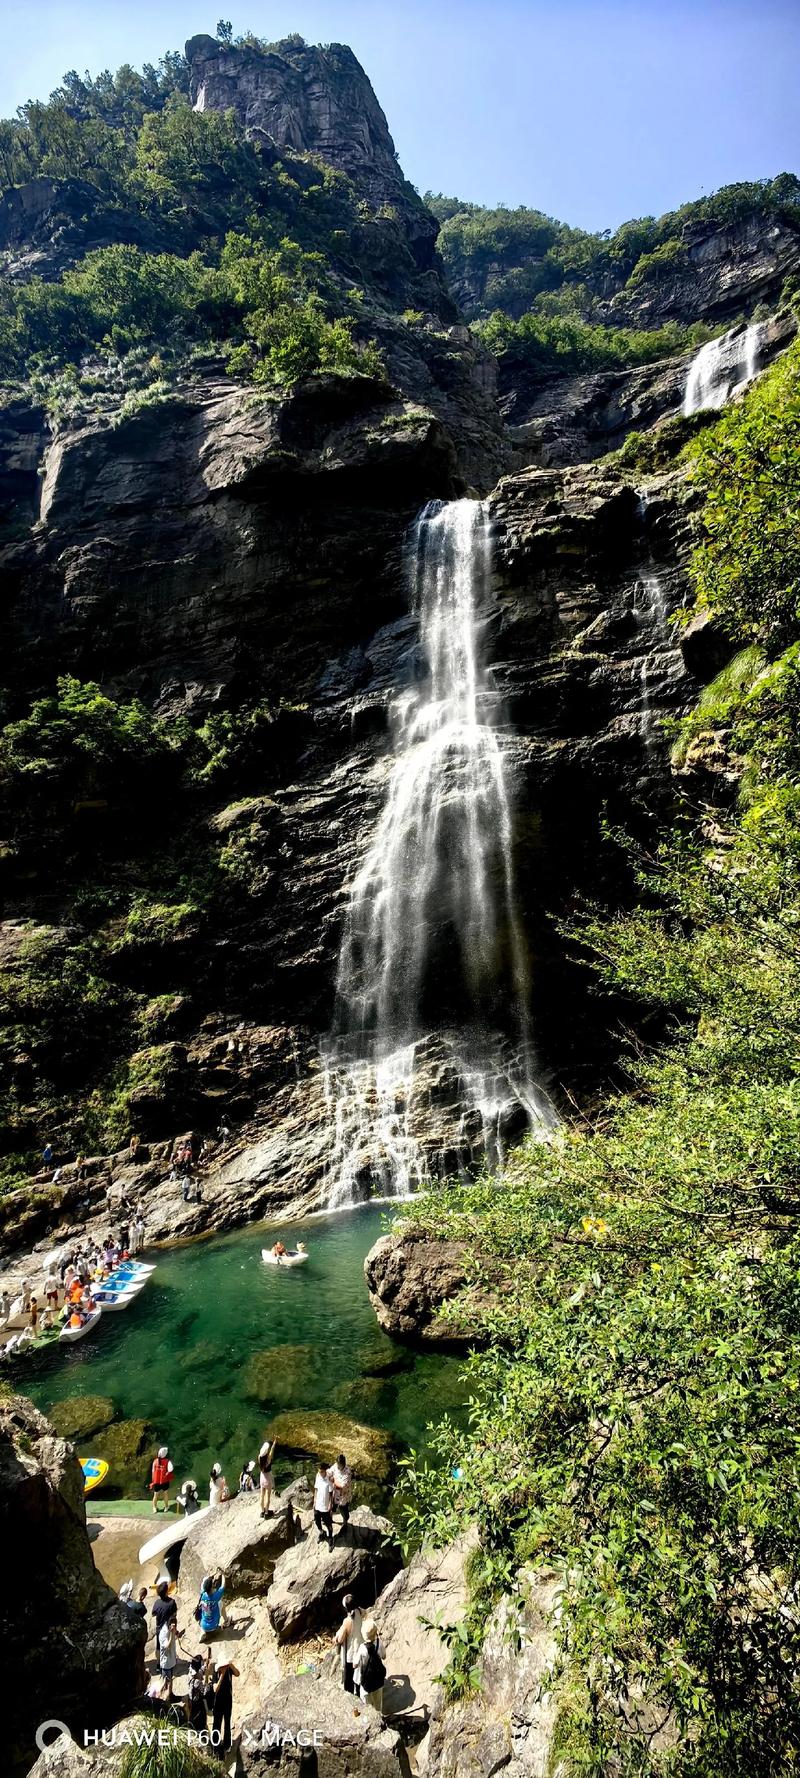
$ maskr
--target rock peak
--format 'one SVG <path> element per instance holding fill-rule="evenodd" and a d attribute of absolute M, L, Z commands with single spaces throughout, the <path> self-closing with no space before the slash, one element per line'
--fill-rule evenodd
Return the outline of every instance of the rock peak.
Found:
<path fill-rule="evenodd" d="M 427 251 L 415 255 L 421 263 L 430 263 L 438 226 L 402 173 L 386 119 L 368 77 L 350 47 L 338 43 L 315 47 L 293 39 L 261 49 L 258 45 L 228 46 L 204 34 L 188 40 L 185 51 L 190 70 L 190 98 L 196 110 L 232 110 L 248 133 L 267 137 L 278 148 L 314 154 L 348 175 L 373 212 L 390 205 L 403 217 L 410 235 L 420 246 L 425 238 Z"/>

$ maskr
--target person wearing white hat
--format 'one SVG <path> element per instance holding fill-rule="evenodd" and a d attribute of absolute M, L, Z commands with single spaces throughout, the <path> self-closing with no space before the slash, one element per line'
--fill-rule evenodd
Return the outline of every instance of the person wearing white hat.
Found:
<path fill-rule="evenodd" d="M 253 1479 L 253 1474 L 255 1467 L 255 1460 L 249 1460 L 242 1469 L 239 1479 L 238 1490 L 239 1494 L 246 1494 L 250 1492 L 254 1492 L 255 1485 Z"/>
<path fill-rule="evenodd" d="M 152 1464 L 150 1488 L 154 1514 L 159 1511 L 159 1499 L 163 1498 L 163 1511 L 169 1511 L 169 1490 L 171 1478 L 174 1472 L 173 1465 L 169 1457 L 168 1448 L 166 1445 L 159 1448 L 158 1453 Z"/>
<path fill-rule="evenodd" d="M 259 1453 L 259 1485 L 261 1518 L 265 1519 L 270 1514 L 273 1485 L 273 1475 L 272 1464 L 276 1442 L 267 1440 L 262 1446 Z"/>
<path fill-rule="evenodd" d="M 209 1505 L 216 1506 L 230 1500 L 230 1489 L 220 1464 L 216 1461 L 212 1466 L 209 1479 Z"/>
<path fill-rule="evenodd" d="M 176 1499 L 177 1508 L 188 1517 L 199 1510 L 199 1502 L 197 1484 L 193 1479 L 187 1477 L 182 1484 Z"/>
<path fill-rule="evenodd" d="M 369 1703 L 381 1716 L 383 1707 L 383 1689 L 386 1673 L 377 1625 L 373 1618 L 365 1618 L 361 1626 L 361 1644 L 356 1657 L 354 1671 L 355 1689 L 362 1702 Z"/>

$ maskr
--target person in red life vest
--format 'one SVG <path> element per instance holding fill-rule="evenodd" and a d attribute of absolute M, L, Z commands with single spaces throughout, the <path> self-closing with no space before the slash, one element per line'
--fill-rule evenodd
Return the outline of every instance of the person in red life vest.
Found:
<path fill-rule="evenodd" d="M 150 1488 L 152 1495 L 153 1513 L 160 1511 L 159 1501 L 162 1500 L 164 1512 L 169 1509 L 169 1489 L 172 1476 L 174 1472 L 172 1463 L 169 1458 L 167 1446 L 162 1446 L 152 1464 Z"/>

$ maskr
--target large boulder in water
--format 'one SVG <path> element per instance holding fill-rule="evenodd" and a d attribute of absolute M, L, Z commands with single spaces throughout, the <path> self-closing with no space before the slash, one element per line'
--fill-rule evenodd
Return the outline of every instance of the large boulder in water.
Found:
<path fill-rule="evenodd" d="M 116 1408 L 110 1397 L 87 1395 L 66 1398 L 54 1404 L 49 1411 L 50 1422 L 59 1436 L 75 1443 L 81 1443 L 110 1425 L 115 1418 Z"/>
<path fill-rule="evenodd" d="M 411 1227 L 401 1233 L 381 1236 L 370 1250 L 364 1262 L 364 1272 L 372 1306 L 381 1327 L 395 1339 L 443 1348 L 463 1349 L 476 1344 L 470 1305 L 484 1304 L 484 1297 L 468 1291 L 468 1254 L 465 1242 L 432 1239 Z M 462 1298 L 457 1319 L 440 1319 L 442 1306 Z"/>
<path fill-rule="evenodd" d="M 278 1770 L 291 1775 L 305 1769 L 321 1778 L 411 1778 L 408 1756 L 398 1732 L 385 1726 L 375 1710 L 346 1693 L 339 1682 L 302 1675 L 282 1679 L 267 1695 L 259 1712 L 241 1725 L 240 1765 L 248 1778 Z"/>
<path fill-rule="evenodd" d="M 384 1483 L 389 1479 L 396 1459 L 396 1445 L 390 1433 L 359 1423 L 335 1412 L 319 1411 L 289 1411 L 278 1415 L 269 1424 L 268 1437 L 277 1441 L 280 1451 L 332 1462 L 340 1452 L 345 1454 L 356 1479 Z"/>
<path fill-rule="evenodd" d="M 340 1622 L 342 1595 L 350 1591 L 361 1605 L 369 1605 L 402 1564 L 393 1526 L 364 1505 L 354 1508 L 346 1532 L 339 1532 L 332 1548 L 318 1538 L 312 1514 L 301 1515 L 302 1539 L 277 1560 L 267 1598 L 269 1618 L 280 1642 L 289 1642 Z"/>
<path fill-rule="evenodd" d="M 0 1537 L 7 1556 L 6 1584 L 0 1613 L 5 1681 L 4 1770 L 24 1765 L 34 1756 L 34 1733 L 39 1723 L 56 1718 L 74 1731 L 106 1727 L 143 1691 L 145 1630 L 97 1574 L 87 1533 L 83 1478 L 73 1447 L 55 1436 L 48 1422 L 22 1397 L 10 1397 L 0 1407 Z"/>
<path fill-rule="evenodd" d="M 271 1582 L 277 1560 L 294 1542 L 294 1514 L 289 1496 L 281 1496 L 274 1504 L 276 1509 L 266 1521 L 261 1519 L 258 1491 L 247 1495 L 239 1495 L 215 1508 L 188 1532 L 181 1554 L 180 1577 L 181 1592 L 191 1606 L 195 1605 L 204 1576 L 218 1572 L 225 1573 L 228 1593 L 238 1595 L 261 1594 Z"/>

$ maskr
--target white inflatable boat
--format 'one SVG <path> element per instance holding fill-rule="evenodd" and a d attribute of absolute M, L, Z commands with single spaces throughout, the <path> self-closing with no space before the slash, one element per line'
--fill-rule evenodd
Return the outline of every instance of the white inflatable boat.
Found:
<path fill-rule="evenodd" d="M 165 1553 L 175 1545 L 184 1543 L 191 1527 L 201 1522 L 214 1509 L 209 1505 L 188 1515 L 184 1514 L 180 1519 L 171 1519 L 168 1525 L 145 1543 L 139 1550 L 139 1563 L 143 1565 Z"/>
<path fill-rule="evenodd" d="M 287 1251 L 284 1255 L 276 1255 L 271 1249 L 263 1248 L 262 1253 L 262 1260 L 264 1264 L 283 1268 L 300 1266 L 308 1260 L 309 1254 L 304 1250 Z"/>
<path fill-rule="evenodd" d="M 126 1287 L 112 1290 L 102 1288 L 94 1292 L 94 1300 L 102 1313 L 119 1312 L 127 1308 L 141 1293 L 145 1280 L 131 1287 Z"/>
<path fill-rule="evenodd" d="M 85 1337 L 101 1318 L 101 1311 L 98 1307 L 93 1313 L 88 1316 L 81 1326 L 74 1328 L 68 1324 L 60 1331 L 59 1338 L 60 1343 L 72 1343 Z"/>

